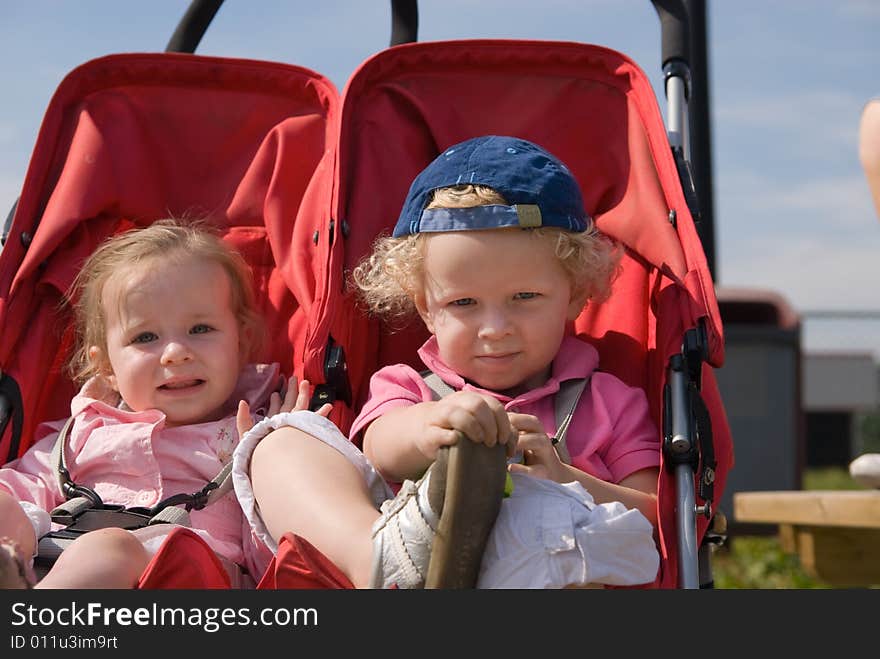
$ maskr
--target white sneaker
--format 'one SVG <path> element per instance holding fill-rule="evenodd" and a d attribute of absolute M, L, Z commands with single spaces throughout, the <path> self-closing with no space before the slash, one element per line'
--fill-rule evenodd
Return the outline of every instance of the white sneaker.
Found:
<path fill-rule="evenodd" d="M 443 474 L 439 473 L 438 462 L 434 462 L 418 481 L 405 480 L 395 497 L 382 503 L 380 508 L 381 516 L 373 525 L 373 569 L 370 588 L 388 588 L 394 586 L 406 589 L 423 588 L 429 564 L 435 532 L 439 524 L 443 501 L 443 487 L 430 488 L 430 483 L 435 474 L 438 481 L 445 480 L 445 462 L 441 465 Z"/>
<path fill-rule="evenodd" d="M 384 588 L 395 585 L 399 588 L 475 588 L 484 549 L 500 507 L 507 473 L 505 447 L 501 445 L 490 447 L 463 438 L 454 445 L 440 450 L 436 460 L 418 482 L 405 481 L 396 497 L 383 503 L 380 509 L 382 514 L 373 527 L 374 554 L 371 587 Z"/>

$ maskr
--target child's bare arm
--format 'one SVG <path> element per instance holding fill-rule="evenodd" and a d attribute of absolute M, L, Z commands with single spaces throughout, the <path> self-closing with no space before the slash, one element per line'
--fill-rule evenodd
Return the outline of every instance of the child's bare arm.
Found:
<path fill-rule="evenodd" d="M 656 490 L 659 473 L 659 468 L 649 468 L 638 471 L 625 478 L 618 484 L 606 482 L 569 465 L 563 465 L 572 477 L 567 480 L 577 480 L 593 497 L 596 503 L 606 503 L 616 501 L 623 503 L 627 508 L 637 508 L 656 528 L 657 522 L 657 499 Z"/>
<path fill-rule="evenodd" d="M 619 484 L 609 483 L 569 465 L 562 463 L 550 439 L 545 433 L 539 420 L 532 415 L 520 414 L 510 414 L 511 423 L 518 433 L 517 450 L 523 452 L 523 464 L 510 464 L 510 472 L 527 473 L 535 477 L 553 480 L 560 483 L 578 481 L 591 495 L 596 503 L 621 502 L 628 508 L 637 508 L 656 527 L 656 497 L 659 469 L 653 468 L 640 470 L 623 479 Z"/>
<path fill-rule="evenodd" d="M 467 391 L 459 391 L 437 401 L 420 403 L 392 410 L 371 422 L 364 434 L 364 453 L 386 479 L 396 481 L 417 477 L 433 462 L 440 447 L 454 445 L 462 435 L 473 441 L 491 446 L 500 443 L 513 447 L 513 432 L 506 412 L 500 402 L 491 397 Z"/>

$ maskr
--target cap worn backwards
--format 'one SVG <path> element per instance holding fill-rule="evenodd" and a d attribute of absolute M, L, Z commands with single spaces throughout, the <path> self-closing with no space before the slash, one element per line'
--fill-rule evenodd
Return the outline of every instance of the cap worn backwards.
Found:
<path fill-rule="evenodd" d="M 516 227 L 531 228 L 543 226 L 557 227 L 576 232 L 586 231 L 591 225 L 591 218 L 585 211 L 580 188 L 572 173 L 560 160 L 536 144 L 514 137 L 490 135 L 470 139 L 448 148 L 426 167 L 413 181 L 393 233 L 394 238 L 424 232 L 439 232 Z M 490 205 L 467 208 L 426 208 L 436 189 L 467 184 L 488 186 L 503 196 L 510 205 Z"/>

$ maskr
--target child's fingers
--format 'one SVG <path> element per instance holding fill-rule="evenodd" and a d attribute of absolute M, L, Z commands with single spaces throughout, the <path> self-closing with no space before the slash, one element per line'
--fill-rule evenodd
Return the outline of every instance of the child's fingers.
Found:
<path fill-rule="evenodd" d="M 516 432 L 512 426 L 507 412 L 501 403 L 492 399 L 498 404 L 490 406 L 494 419 L 494 425 L 498 443 L 507 445 L 507 451 L 508 455 L 512 455 L 512 448 L 515 444 Z"/>
<path fill-rule="evenodd" d="M 526 462 L 536 462 L 546 463 L 554 459 L 558 460 L 556 453 L 551 440 L 544 432 L 520 432 L 517 442 L 517 450 L 522 451 L 527 458 L 531 456 L 531 460 L 526 459 Z"/>
<path fill-rule="evenodd" d="M 309 381 L 305 379 L 299 382 L 295 375 L 289 378 L 284 395 L 283 402 L 279 393 L 274 393 L 270 395 L 269 412 L 269 416 L 282 412 L 288 412 L 308 410 L 310 401 L 310 385 Z M 316 413 L 322 416 L 327 417 L 332 410 L 332 405 L 328 404 L 323 404 Z"/>
<path fill-rule="evenodd" d="M 424 434 L 420 436 L 416 443 L 418 450 L 427 458 L 431 460 L 436 459 L 438 449 L 444 446 L 451 446 L 455 444 L 459 441 L 468 441 L 461 431 L 441 428 L 436 426 L 431 426 Z"/>
<path fill-rule="evenodd" d="M 282 411 L 282 403 L 280 394 L 277 392 L 271 392 L 269 399 L 267 412 L 267 416 L 272 416 Z"/>
<path fill-rule="evenodd" d="M 501 403 L 495 399 L 487 396 L 480 396 L 482 404 L 476 407 L 472 412 L 481 427 L 483 438 L 482 443 L 493 447 L 496 443 L 507 444 L 515 437 L 507 412 Z"/>
<path fill-rule="evenodd" d="M 238 432 L 240 438 L 249 430 L 253 427 L 253 421 L 250 412 L 248 403 L 242 399 L 239 403 L 236 418 L 236 425 Z"/>
<path fill-rule="evenodd" d="M 508 456 L 512 457 L 523 450 L 522 444 L 522 438 L 524 433 L 538 434 L 546 437 L 541 421 L 535 415 L 509 412 L 508 416 L 512 429 L 514 440 L 508 443 Z"/>
<path fill-rule="evenodd" d="M 309 381 L 305 379 L 301 381 L 296 389 L 297 394 L 295 399 L 294 406 L 291 410 L 295 411 L 308 410 L 309 402 L 309 395 L 310 385 Z"/>
<path fill-rule="evenodd" d="M 463 408 L 453 408 L 447 412 L 447 421 L 436 425 L 440 428 L 449 431 L 458 431 L 464 435 L 471 441 L 492 446 L 497 442 L 497 437 L 489 421 L 492 417 L 489 411 L 485 408 L 482 415 L 474 411 Z"/>
<path fill-rule="evenodd" d="M 507 413 L 502 404 L 494 398 L 470 392 L 458 392 L 438 401 L 438 412 L 434 425 L 463 432 L 470 440 L 492 446 L 497 443 L 508 444 L 514 436 Z"/>
<path fill-rule="evenodd" d="M 540 433 L 544 432 L 543 426 L 541 422 L 535 415 L 511 412 L 508 412 L 507 415 L 511 426 L 515 431 L 522 432 Z"/>
<path fill-rule="evenodd" d="M 293 411 L 298 394 L 297 376 L 291 376 L 288 380 L 284 393 L 284 398 L 279 408 L 278 412 L 288 412 Z"/>
<path fill-rule="evenodd" d="M 282 412 L 298 411 L 308 409 L 309 391 L 309 383 L 306 379 L 299 383 L 295 375 L 288 379 L 287 386 L 284 392 L 283 401 L 280 394 L 274 392 L 270 397 L 269 415 L 273 415 Z"/>
<path fill-rule="evenodd" d="M 331 404 L 325 402 L 316 412 L 319 416 L 328 417 L 333 408 Z"/>

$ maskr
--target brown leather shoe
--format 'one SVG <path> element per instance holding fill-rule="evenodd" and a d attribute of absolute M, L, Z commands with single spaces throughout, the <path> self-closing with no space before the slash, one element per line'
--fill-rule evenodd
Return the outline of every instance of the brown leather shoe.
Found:
<path fill-rule="evenodd" d="M 475 443 L 463 437 L 455 445 L 440 450 L 433 469 L 439 473 L 445 472 L 445 479 L 435 478 L 429 482 L 428 498 L 433 509 L 442 511 L 435 535 L 424 588 L 466 589 L 476 587 L 484 549 L 498 513 L 503 496 L 507 471 L 507 459 L 505 447 L 499 444 L 491 447 Z"/>

